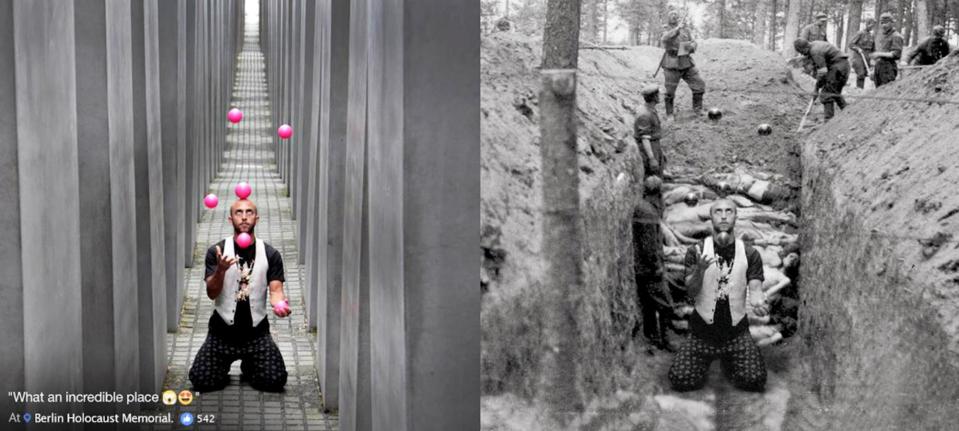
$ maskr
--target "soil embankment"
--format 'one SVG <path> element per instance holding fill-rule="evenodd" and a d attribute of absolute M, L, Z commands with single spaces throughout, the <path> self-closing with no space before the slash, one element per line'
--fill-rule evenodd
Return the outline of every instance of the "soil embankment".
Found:
<path fill-rule="evenodd" d="M 585 283 L 577 308 L 579 351 L 577 385 L 585 395 L 592 412 L 582 420 L 594 429 L 628 427 L 654 423 L 687 404 L 703 404 L 708 415 L 716 393 L 691 394 L 686 400 L 663 395 L 669 355 L 648 356 L 631 338 L 631 329 L 639 315 L 636 303 L 630 220 L 633 205 L 641 196 L 641 169 L 631 130 L 634 111 L 643 102 L 637 90 L 647 83 L 662 85 L 662 75 L 651 77 L 663 51 L 652 47 L 580 50 L 578 94 L 581 201 L 584 242 Z M 483 344 L 482 348 L 483 428 L 510 429 L 508 418 L 537 422 L 521 406 L 532 396 L 538 380 L 543 314 L 541 243 L 541 197 L 537 94 L 540 47 L 537 41 L 514 33 L 494 33 L 483 38 L 481 54 L 482 178 L 481 274 Z M 790 92 L 799 90 L 781 56 L 738 40 L 702 40 L 695 60 L 707 84 L 706 106 L 722 108 L 724 116 L 718 123 L 690 115 L 690 90 L 682 83 L 677 96 L 678 121 L 666 127 L 663 143 L 668 161 L 667 174 L 684 177 L 741 170 L 760 170 L 780 176 L 789 190 L 798 191 L 800 172 L 797 138 L 793 133 L 806 102 Z M 763 122 L 773 126 L 773 135 L 758 137 L 755 128 Z"/>
<path fill-rule="evenodd" d="M 891 100 L 860 99 L 805 140 L 803 155 L 804 179 L 802 192 L 804 261 L 801 270 L 804 306 L 800 311 L 800 332 L 803 342 L 801 379 L 807 390 L 794 393 L 786 423 L 797 429 L 954 429 L 959 417 L 959 301 L 959 167 L 959 153 L 956 148 L 959 125 L 959 105 Z M 953 55 L 936 65 L 868 94 L 884 98 L 943 99 L 959 101 L 959 57 Z"/>

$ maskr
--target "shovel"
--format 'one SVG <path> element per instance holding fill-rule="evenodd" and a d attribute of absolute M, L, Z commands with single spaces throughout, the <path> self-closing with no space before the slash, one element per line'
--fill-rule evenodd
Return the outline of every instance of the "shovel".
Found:
<path fill-rule="evenodd" d="M 822 90 L 823 89 L 819 88 L 814 96 L 811 98 L 799 125 L 797 132 L 802 131 L 804 125 L 807 117 L 810 112 L 814 102 L 819 97 Z"/>

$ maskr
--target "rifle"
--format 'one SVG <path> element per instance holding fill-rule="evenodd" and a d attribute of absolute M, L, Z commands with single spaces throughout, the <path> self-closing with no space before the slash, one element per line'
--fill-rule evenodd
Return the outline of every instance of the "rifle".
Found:
<path fill-rule="evenodd" d="M 665 49 L 664 47 L 664 51 L 660 61 L 652 77 L 655 78 L 661 68 L 667 54 Z M 678 22 L 681 26 L 685 21 L 688 16 L 688 14 L 689 10 L 687 9 L 684 14 L 683 18 Z"/>

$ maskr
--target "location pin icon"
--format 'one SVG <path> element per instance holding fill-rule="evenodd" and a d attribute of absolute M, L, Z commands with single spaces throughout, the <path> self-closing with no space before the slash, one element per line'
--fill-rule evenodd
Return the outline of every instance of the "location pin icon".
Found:
<path fill-rule="evenodd" d="M 23 417 L 23 419 L 26 423 L 30 423 L 32 416 L 30 413 L 24 413 L 22 417 Z"/>

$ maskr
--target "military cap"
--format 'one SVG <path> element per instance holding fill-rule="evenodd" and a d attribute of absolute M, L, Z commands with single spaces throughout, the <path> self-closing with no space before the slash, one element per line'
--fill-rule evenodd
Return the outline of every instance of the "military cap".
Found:
<path fill-rule="evenodd" d="M 887 12 L 880 15 L 880 21 L 893 21 L 894 19 L 893 15 L 891 13 Z"/>
<path fill-rule="evenodd" d="M 937 26 L 934 26 L 932 31 L 933 35 L 937 36 L 942 37 L 945 35 L 945 29 L 944 27 L 940 25 L 935 25 Z"/>
<path fill-rule="evenodd" d="M 801 52 L 804 51 L 810 47 L 810 44 L 807 40 L 803 39 L 798 39 L 794 40 L 794 48 L 797 52 Z"/>
<path fill-rule="evenodd" d="M 816 15 L 817 20 L 818 19 L 823 19 L 828 17 L 826 13 L 821 12 Z"/>
<path fill-rule="evenodd" d="M 640 92 L 642 96 L 647 97 L 645 96 L 650 96 L 659 92 L 659 86 L 650 84 L 643 87 Z"/>

